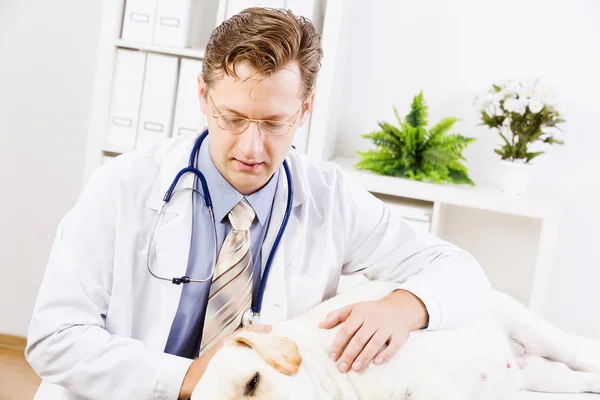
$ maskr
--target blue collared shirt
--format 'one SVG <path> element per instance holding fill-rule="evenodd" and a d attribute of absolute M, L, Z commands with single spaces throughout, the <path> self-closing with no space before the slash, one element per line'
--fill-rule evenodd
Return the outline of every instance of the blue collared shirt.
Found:
<path fill-rule="evenodd" d="M 205 176 L 212 201 L 216 224 L 218 255 L 226 236 L 232 228 L 227 216 L 230 210 L 245 197 L 256 213 L 256 217 L 250 226 L 250 235 L 253 266 L 253 287 L 257 289 L 260 278 L 262 255 L 261 249 L 269 223 L 279 175 L 279 169 L 264 187 L 247 197 L 243 196 L 223 177 L 214 164 L 209 151 L 210 133 L 201 145 L 197 160 L 198 168 Z M 177 310 L 165 348 L 165 352 L 189 358 L 193 358 L 198 356 L 210 286 L 210 281 L 199 283 L 189 283 L 184 285 Z M 202 197 L 194 196 L 193 206 L 195 223 L 186 275 L 193 279 L 201 279 L 209 274 L 213 266 L 213 237 L 211 223 Z M 197 181 L 196 188 L 202 194 L 202 187 Z"/>

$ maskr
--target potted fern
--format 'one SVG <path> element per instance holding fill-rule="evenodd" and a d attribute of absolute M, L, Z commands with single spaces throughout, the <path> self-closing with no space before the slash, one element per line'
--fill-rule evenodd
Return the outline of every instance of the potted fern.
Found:
<path fill-rule="evenodd" d="M 358 153 L 363 159 L 354 166 L 358 169 L 367 170 L 380 174 L 442 184 L 447 183 L 465 184 L 474 185 L 467 172 L 467 168 L 460 162 L 464 159 L 462 152 L 466 146 L 475 140 L 458 134 L 448 134 L 458 118 L 452 117 L 444 118 L 427 131 L 428 108 L 421 91 L 413 100 L 410 113 L 402 120 L 398 113 L 397 109 L 393 107 L 398 126 L 393 125 L 387 122 L 377 122 L 380 130 L 362 135 L 363 138 L 370 139 L 377 148 Z"/>
<path fill-rule="evenodd" d="M 565 122 L 560 116 L 548 89 L 536 81 L 511 81 L 506 84 L 492 86 L 487 95 L 479 100 L 478 109 L 481 114 L 482 124 L 496 130 L 502 139 L 501 148 L 493 150 L 501 157 L 502 173 L 501 187 L 503 191 L 515 194 L 520 194 L 524 193 L 533 172 L 533 160 L 545 151 L 534 151 L 533 147 L 543 145 L 564 144 L 554 136 L 555 131 L 547 128 L 558 128 L 557 124 Z"/>

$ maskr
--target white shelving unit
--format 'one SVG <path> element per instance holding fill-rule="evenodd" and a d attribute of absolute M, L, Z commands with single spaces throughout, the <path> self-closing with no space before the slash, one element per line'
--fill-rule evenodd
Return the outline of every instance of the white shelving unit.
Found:
<path fill-rule="evenodd" d="M 158 46 L 151 44 L 127 41 L 121 39 L 117 39 L 114 44 L 116 48 L 124 48 L 157 53 L 169 55 L 178 56 L 202 60 L 204 57 L 204 48 L 182 48 L 184 49 L 161 46 Z"/>
<path fill-rule="evenodd" d="M 558 205 L 544 200 L 506 194 L 493 187 L 471 187 L 456 185 L 438 185 L 379 175 L 354 169 L 353 165 L 358 161 L 346 158 L 334 158 L 333 162 L 339 165 L 356 181 L 373 194 L 391 204 L 404 202 L 410 204 L 419 201 L 419 208 L 429 207 L 431 211 L 431 223 L 430 232 L 437 236 L 450 241 L 470 251 L 483 266 L 493 286 L 512 295 L 538 313 L 543 312 L 551 271 L 553 251 L 556 240 Z M 497 248 L 497 242 L 505 243 L 508 247 Z M 517 253 L 519 258 L 514 260 Z"/>
<path fill-rule="evenodd" d="M 479 209 L 525 217 L 538 218 L 545 218 L 553 215 L 556 211 L 555 205 L 539 199 L 537 200 L 522 196 L 515 196 L 504 193 L 491 186 L 479 186 L 473 187 L 462 185 L 439 185 L 379 175 L 366 171 L 360 171 L 353 168 L 354 164 L 360 160 L 339 157 L 332 160 L 350 174 L 368 190 L 374 193 L 380 193 L 398 197 L 423 200 L 428 202 Z"/>

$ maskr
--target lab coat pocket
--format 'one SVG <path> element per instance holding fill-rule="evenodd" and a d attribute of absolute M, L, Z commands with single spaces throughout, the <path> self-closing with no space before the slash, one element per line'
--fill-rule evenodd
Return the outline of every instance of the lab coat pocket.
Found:
<path fill-rule="evenodd" d="M 328 287 L 331 286 L 329 281 L 330 270 L 327 268 L 306 274 L 293 274 L 286 276 L 287 296 L 287 318 L 291 318 L 299 315 L 309 310 L 322 302 L 327 296 Z"/>

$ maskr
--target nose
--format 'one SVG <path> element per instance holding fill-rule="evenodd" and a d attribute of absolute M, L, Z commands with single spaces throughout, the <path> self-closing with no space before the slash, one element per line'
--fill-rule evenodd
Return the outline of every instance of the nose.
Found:
<path fill-rule="evenodd" d="M 249 159 L 245 161 L 253 161 L 257 159 L 259 155 L 263 153 L 264 147 L 263 139 L 258 127 L 258 123 L 254 121 L 250 123 L 247 129 L 240 134 L 237 142 L 239 150 Z"/>

